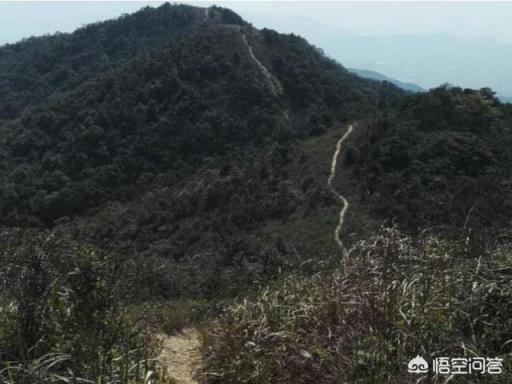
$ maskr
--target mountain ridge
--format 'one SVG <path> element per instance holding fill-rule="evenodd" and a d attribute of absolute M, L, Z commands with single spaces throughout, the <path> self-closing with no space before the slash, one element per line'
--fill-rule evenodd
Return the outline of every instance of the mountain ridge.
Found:
<path fill-rule="evenodd" d="M 240 17 L 227 9 L 212 6 L 209 18 L 205 19 L 206 8 L 200 8 L 184 5 L 171 6 L 167 3 L 157 8 L 146 7 L 131 15 L 124 15 L 114 21 L 110 20 L 96 23 L 82 27 L 71 33 L 58 33 L 48 36 L 27 38 L 17 43 L 9 44 L 0 47 L 0 69 L 2 73 L 0 80 L 0 118 L 13 118 L 27 105 L 50 95 L 56 91 L 65 91 L 76 87 L 89 79 L 96 73 L 107 70 L 121 60 L 128 59 L 150 47 L 161 44 L 175 34 L 186 33 L 187 29 L 203 24 L 216 24 L 225 23 L 241 25 L 245 23 Z"/>
<path fill-rule="evenodd" d="M 404 82 L 391 78 L 376 71 L 363 69 L 351 68 L 347 68 L 351 71 L 364 78 L 367 78 L 379 81 L 386 81 L 391 83 L 405 90 L 413 92 L 425 92 L 425 89 L 418 85 L 413 83 Z"/>

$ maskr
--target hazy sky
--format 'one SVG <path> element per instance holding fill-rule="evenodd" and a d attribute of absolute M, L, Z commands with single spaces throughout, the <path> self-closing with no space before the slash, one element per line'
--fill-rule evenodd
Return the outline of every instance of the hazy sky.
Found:
<path fill-rule="evenodd" d="M 294 32 L 307 38 L 313 43 L 321 46 L 322 35 L 326 33 L 353 33 L 363 35 L 422 34 L 445 33 L 460 37 L 490 37 L 499 41 L 512 43 L 512 3 L 474 2 L 458 2 L 454 3 L 438 2 L 423 3 L 385 2 L 205 2 L 189 2 L 203 6 L 216 4 L 228 7 L 236 11 L 257 27 L 269 27 L 282 32 Z M 124 13 L 133 12 L 147 4 L 157 5 L 161 2 L 0 2 L 0 43 L 14 42 L 26 37 L 59 31 L 69 32 L 85 24 L 118 16 Z"/>
<path fill-rule="evenodd" d="M 267 26 L 285 32 L 295 32 L 313 40 L 327 30 L 351 33 L 362 35 L 429 34 L 443 33 L 465 38 L 484 37 L 491 37 L 499 41 L 512 43 L 512 3 L 487 3 L 463 2 L 454 3 L 442 2 L 335 2 L 271 2 L 267 3 L 243 2 L 220 3 L 231 7 L 258 27 Z"/>

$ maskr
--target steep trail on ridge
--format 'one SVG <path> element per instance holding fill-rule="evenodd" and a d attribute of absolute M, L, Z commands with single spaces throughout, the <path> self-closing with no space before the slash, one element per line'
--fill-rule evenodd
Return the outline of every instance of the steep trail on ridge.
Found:
<path fill-rule="evenodd" d="M 265 65 L 260 62 L 260 61 L 255 55 L 252 48 L 249 43 L 245 34 L 242 31 L 242 38 L 243 42 L 247 49 L 251 58 L 264 76 L 271 91 L 274 96 L 277 97 L 283 93 L 283 89 L 281 84 L 279 80 L 272 75 Z"/>
<path fill-rule="evenodd" d="M 342 256 L 342 260 L 345 267 L 346 267 L 348 260 L 349 255 L 347 250 L 343 242 L 340 238 L 340 233 L 345 220 L 345 216 L 347 212 L 350 205 L 346 198 L 338 192 L 336 190 L 334 186 L 334 181 L 337 168 L 338 160 L 342 145 L 344 142 L 350 135 L 353 131 L 353 124 L 351 124 L 341 138 L 337 142 L 335 151 L 331 162 L 331 166 L 330 173 L 327 184 L 331 192 L 335 195 L 337 199 L 341 201 L 343 205 L 339 215 L 339 220 L 334 232 L 334 240 L 338 245 L 340 249 Z"/>

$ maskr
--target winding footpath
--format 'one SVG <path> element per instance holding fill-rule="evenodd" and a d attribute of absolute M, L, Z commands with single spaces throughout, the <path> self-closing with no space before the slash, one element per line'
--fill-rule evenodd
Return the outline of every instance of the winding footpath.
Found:
<path fill-rule="evenodd" d="M 346 214 L 350 205 L 346 198 L 342 195 L 335 189 L 334 182 L 339 156 L 341 149 L 343 143 L 350 135 L 353 131 L 353 124 L 351 124 L 341 138 L 337 142 L 335 151 L 331 162 L 331 166 L 330 173 L 327 184 L 330 190 L 342 204 L 342 208 L 339 215 L 339 220 L 334 232 L 334 239 L 336 243 L 339 247 L 341 252 L 342 258 L 343 263 L 346 269 L 348 261 L 349 254 L 340 237 L 340 233 L 345 219 Z"/>
<path fill-rule="evenodd" d="M 162 342 L 162 351 L 158 358 L 160 362 L 167 370 L 169 376 L 181 384 L 198 384 L 196 374 L 200 369 L 202 365 L 202 356 L 201 352 L 202 342 L 201 336 L 195 328 L 186 328 L 181 332 L 173 336 L 163 335 L 158 336 Z M 340 237 L 340 233 L 344 223 L 345 217 L 350 205 L 346 198 L 337 191 L 334 184 L 341 147 L 353 131 L 353 125 L 349 125 L 348 129 L 337 142 L 335 151 L 332 158 L 331 164 L 330 173 L 327 183 L 330 190 L 342 204 L 339 216 L 339 220 L 334 232 L 334 239 L 340 250 L 345 272 L 348 264 L 349 254 Z"/>

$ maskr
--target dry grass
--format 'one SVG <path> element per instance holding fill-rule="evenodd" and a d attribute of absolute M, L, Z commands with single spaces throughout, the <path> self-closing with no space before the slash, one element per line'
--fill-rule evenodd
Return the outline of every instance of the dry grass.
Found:
<path fill-rule="evenodd" d="M 433 237 L 424 236 L 420 241 L 402 235 L 394 228 L 386 228 L 369 241 L 359 243 L 351 253 L 356 260 L 347 276 L 337 272 L 319 274 L 307 279 L 291 276 L 278 285 L 263 290 L 254 300 L 244 301 L 233 307 L 219 321 L 208 339 L 209 348 L 204 375 L 204 382 L 217 383 L 285 384 L 290 383 L 409 383 L 421 378 L 407 373 L 406 363 L 419 353 L 428 359 L 440 356 L 460 357 L 467 356 L 505 357 L 505 374 L 498 376 L 465 376 L 461 382 L 456 378 L 450 382 L 509 383 L 512 377 L 510 363 L 506 361 L 510 353 L 512 307 L 511 262 L 509 249 L 501 248 L 475 258 L 465 243 L 443 242 Z M 448 377 L 421 377 L 423 383 L 444 383 Z"/>
<path fill-rule="evenodd" d="M 63 383 L 69 383 L 76 384 L 80 383 L 99 384 L 155 384 L 174 383 L 168 378 L 166 370 L 155 358 L 150 358 L 145 350 L 131 350 L 120 354 L 112 359 L 99 355 L 98 364 L 110 360 L 108 366 L 104 366 L 102 370 L 93 378 L 82 377 L 74 374 L 72 370 L 65 368 L 74 364 L 70 355 L 58 353 L 47 354 L 30 361 L 5 361 L 0 363 L 0 383 L 5 384 Z"/>

